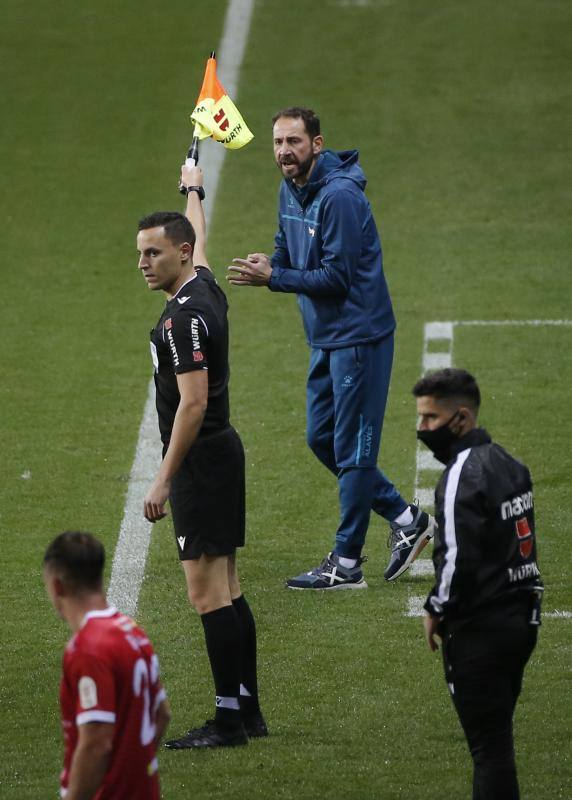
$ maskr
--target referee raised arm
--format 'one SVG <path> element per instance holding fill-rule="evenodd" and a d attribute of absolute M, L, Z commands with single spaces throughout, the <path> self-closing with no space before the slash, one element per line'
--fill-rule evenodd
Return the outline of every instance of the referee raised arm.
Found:
<path fill-rule="evenodd" d="M 254 618 L 240 588 L 236 565 L 236 549 L 245 543 L 245 478 L 243 445 L 229 420 L 229 379 L 227 301 L 208 266 L 206 255 L 206 226 L 201 202 L 204 195 L 202 170 L 182 167 L 182 183 L 187 189 L 186 216 L 177 212 L 155 212 L 140 221 L 138 231 L 139 268 L 150 290 L 162 290 L 167 296 L 166 306 L 150 335 L 159 426 L 163 445 L 163 461 L 143 504 L 147 520 L 155 523 L 166 515 L 165 504 L 170 503 L 177 548 L 186 579 L 189 600 L 201 618 L 215 686 L 216 699 L 214 719 L 165 744 L 170 749 L 218 747 L 247 744 L 249 737 L 267 736 L 267 728 L 258 704 L 256 634 Z"/>

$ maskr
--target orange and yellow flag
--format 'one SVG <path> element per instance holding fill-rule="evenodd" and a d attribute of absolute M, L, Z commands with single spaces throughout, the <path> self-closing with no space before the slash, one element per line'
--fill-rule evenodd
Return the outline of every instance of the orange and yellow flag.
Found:
<path fill-rule="evenodd" d="M 210 57 L 207 62 L 203 82 L 196 106 L 191 115 L 191 120 L 195 123 L 194 136 L 203 139 L 211 137 L 220 142 L 229 149 L 239 149 L 248 143 L 253 137 L 240 113 L 217 78 L 216 71 L 216 61 L 215 57 Z"/>

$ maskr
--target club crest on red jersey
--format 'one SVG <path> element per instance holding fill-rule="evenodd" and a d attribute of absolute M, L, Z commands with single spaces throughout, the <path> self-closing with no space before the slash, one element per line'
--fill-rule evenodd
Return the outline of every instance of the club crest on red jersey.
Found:
<path fill-rule="evenodd" d="M 523 558 L 528 558 L 532 552 L 534 540 L 533 534 L 530 528 L 528 520 L 525 516 L 515 521 L 516 532 L 519 543 L 519 547 L 520 553 Z"/>

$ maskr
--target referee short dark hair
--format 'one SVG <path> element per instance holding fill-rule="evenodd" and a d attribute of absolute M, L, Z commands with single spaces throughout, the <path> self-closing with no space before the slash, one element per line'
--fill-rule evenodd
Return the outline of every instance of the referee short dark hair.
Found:
<path fill-rule="evenodd" d="M 194 228 L 188 219 L 182 214 L 178 212 L 162 211 L 158 211 L 150 214 L 139 221 L 138 226 L 138 231 L 145 230 L 157 227 L 163 227 L 165 231 L 165 236 L 174 244 L 188 243 L 194 248 L 196 237 Z"/>
<path fill-rule="evenodd" d="M 438 400 L 450 400 L 461 401 L 474 410 L 478 411 L 481 401 L 480 391 L 476 379 L 467 370 L 451 368 L 447 368 L 429 373 L 419 380 L 412 389 L 412 393 L 415 397 L 430 396 Z"/>
<path fill-rule="evenodd" d="M 320 119 L 314 111 L 305 107 L 294 106 L 283 109 L 275 114 L 272 120 L 273 128 L 277 120 L 283 117 L 303 120 L 305 129 L 311 139 L 320 135 Z"/>
<path fill-rule="evenodd" d="M 45 552 L 43 561 L 44 567 L 52 571 L 67 585 L 78 591 L 96 591 L 101 590 L 103 582 L 103 571 L 105 563 L 105 550 L 103 544 L 91 534 L 86 532 L 68 530 L 57 536 L 50 544 Z"/>

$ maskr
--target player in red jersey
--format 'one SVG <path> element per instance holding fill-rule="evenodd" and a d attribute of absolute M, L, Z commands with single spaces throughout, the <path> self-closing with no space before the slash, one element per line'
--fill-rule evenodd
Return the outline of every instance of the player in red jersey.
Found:
<path fill-rule="evenodd" d="M 160 794 L 156 748 L 169 722 L 170 714 L 165 692 L 159 680 L 159 662 L 145 633 L 135 622 L 108 605 L 103 589 L 102 579 L 105 556 L 103 545 L 89 533 L 68 531 L 59 535 L 47 548 L 44 558 L 44 580 L 49 597 L 58 614 L 67 622 L 73 634 L 65 650 L 60 695 L 62 721 L 65 744 L 64 768 L 60 776 L 61 796 L 70 800 L 159 800 Z"/>

